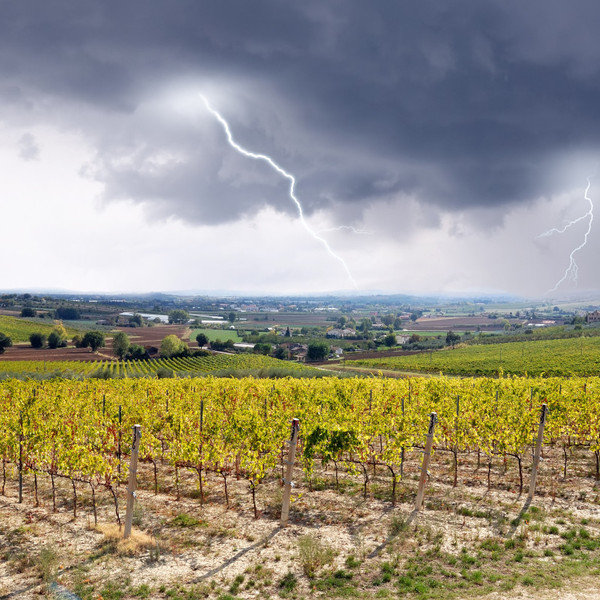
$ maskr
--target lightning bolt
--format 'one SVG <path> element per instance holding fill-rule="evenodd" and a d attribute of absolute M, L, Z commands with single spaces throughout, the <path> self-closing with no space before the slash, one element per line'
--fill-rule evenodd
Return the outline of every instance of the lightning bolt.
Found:
<path fill-rule="evenodd" d="M 557 290 L 560 285 L 568 279 L 570 279 L 576 283 L 578 278 L 578 266 L 575 260 L 575 255 L 584 248 L 588 241 L 591 230 L 594 217 L 594 205 L 592 200 L 588 195 L 591 185 L 589 177 L 587 180 L 587 186 L 584 193 L 584 198 L 589 202 L 589 209 L 585 214 L 571 221 L 561 228 L 553 228 L 537 237 L 547 237 L 556 233 L 559 234 L 565 233 L 571 227 L 589 217 L 588 226 L 581 244 L 572 250 L 569 257 L 569 264 L 564 273 L 563 277 L 556 283 L 554 287 L 546 292 L 546 295 Z"/>
<path fill-rule="evenodd" d="M 229 145 L 241 154 L 249 158 L 266 162 L 278 173 L 290 182 L 289 191 L 289 196 L 296 206 L 299 218 L 304 228 L 312 237 L 323 245 L 328 253 L 342 265 L 348 277 L 356 289 L 359 288 L 349 268 L 344 259 L 334 252 L 327 241 L 309 226 L 305 219 L 302 206 L 295 194 L 296 179 L 293 175 L 282 168 L 269 156 L 248 151 L 238 144 L 234 139 L 228 123 L 219 112 L 214 109 L 209 103 L 206 97 L 201 94 L 200 95 L 207 109 L 218 121 L 222 126 L 225 132 Z"/>

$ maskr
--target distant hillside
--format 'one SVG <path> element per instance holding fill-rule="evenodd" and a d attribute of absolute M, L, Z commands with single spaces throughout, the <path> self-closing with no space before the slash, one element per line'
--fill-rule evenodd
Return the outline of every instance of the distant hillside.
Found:
<path fill-rule="evenodd" d="M 33 333 L 42 333 L 48 335 L 52 330 L 54 326 L 54 322 L 49 322 L 45 320 L 24 319 L 15 317 L 0 315 L 0 332 L 10 337 L 14 343 L 29 341 L 29 336 Z M 63 323 L 70 337 L 78 333 L 78 330 L 68 327 L 66 323 Z"/>

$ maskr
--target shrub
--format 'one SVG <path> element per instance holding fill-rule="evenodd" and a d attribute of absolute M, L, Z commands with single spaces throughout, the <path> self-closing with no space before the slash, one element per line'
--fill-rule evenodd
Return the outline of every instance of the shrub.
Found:
<path fill-rule="evenodd" d="M 61 336 L 58 332 L 52 331 L 48 337 L 48 348 L 54 349 L 62 347 L 66 347 L 67 343 L 67 340 Z"/>
<path fill-rule="evenodd" d="M 135 344 L 129 345 L 129 347 L 125 356 L 125 360 L 143 360 L 149 358 L 148 352 L 145 347 Z"/>
<path fill-rule="evenodd" d="M 4 353 L 5 349 L 12 346 L 12 339 L 4 334 L 0 332 L 0 354 Z"/>
<path fill-rule="evenodd" d="M 61 320 L 79 320 L 81 317 L 80 312 L 77 308 L 62 307 L 58 307 L 55 312 L 55 318 Z"/>
<path fill-rule="evenodd" d="M 278 586 L 281 591 L 285 593 L 290 593 L 296 588 L 297 582 L 297 578 L 292 572 L 288 572 L 279 582 Z"/>
<path fill-rule="evenodd" d="M 156 372 L 156 376 L 159 378 L 172 378 L 176 375 L 175 374 L 173 370 L 165 367 L 159 367 Z"/>
<path fill-rule="evenodd" d="M 187 346 L 184 342 L 179 339 L 176 335 L 172 334 L 167 336 L 161 341 L 160 354 L 162 357 L 169 358 L 181 354 Z"/>
<path fill-rule="evenodd" d="M 105 343 L 105 337 L 103 333 L 99 331 L 90 331 L 85 334 L 82 341 L 82 347 L 90 347 L 93 353 L 100 347 L 104 347 Z"/>
<path fill-rule="evenodd" d="M 229 339 L 225 342 L 219 339 L 210 342 L 211 349 L 219 351 L 230 350 L 234 348 L 234 343 L 232 339 Z"/>
<path fill-rule="evenodd" d="M 298 541 L 298 553 L 301 566 L 305 575 L 312 578 L 320 568 L 332 562 L 334 557 L 334 553 L 333 549 L 325 545 L 317 538 L 313 535 L 310 534 L 299 537 Z"/>
<path fill-rule="evenodd" d="M 29 340 L 32 348 L 44 348 L 46 344 L 47 338 L 45 334 L 39 333 L 33 333 L 29 336 Z"/>

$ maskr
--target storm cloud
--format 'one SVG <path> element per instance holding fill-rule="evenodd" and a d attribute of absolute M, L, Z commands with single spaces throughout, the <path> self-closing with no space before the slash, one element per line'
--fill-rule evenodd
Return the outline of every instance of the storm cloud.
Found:
<path fill-rule="evenodd" d="M 18 108 L 40 120 L 55 119 L 64 126 L 82 129 L 98 148 L 95 161 L 85 169 L 105 186 L 106 200 L 127 198 L 153 205 L 156 212 L 208 223 L 238 219 L 265 205 L 293 213 L 294 207 L 284 199 L 286 186 L 266 166 L 232 155 L 217 124 L 201 114 L 202 104 L 187 123 L 170 119 L 169 109 L 144 116 L 144 107 L 170 86 L 186 85 L 188 90 L 217 90 L 216 107 L 229 119 L 236 139 L 251 150 L 269 153 L 298 177 L 298 190 L 309 211 L 354 205 L 358 212 L 376 200 L 410 196 L 435 209 L 458 212 L 473 207 L 504 208 L 562 190 L 545 173 L 556 154 L 599 146 L 600 124 L 598 120 L 600 48 L 594 30 L 600 18 L 600 5 L 590 0 L 570 3 L 567 10 L 561 1 L 503 2 L 335 2 L 211 2 L 146 0 L 134 2 L 5 2 L 0 10 L 0 100 L 8 112 Z"/>
<path fill-rule="evenodd" d="M 266 164 L 239 155 L 228 145 L 223 129 L 201 103 L 201 92 L 226 119 L 237 142 L 250 151 L 267 154 L 297 178 L 297 192 L 309 217 L 317 215 L 326 225 L 359 224 L 393 240 L 402 226 L 404 240 L 423 239 L 421 232 L 444 231 L 448 238 L 469 239 L 470 232 L 496 232 L 521 214 L 539 214 L 545 205 L 561 212 L 546 221 L 560 225 L 578 209 L 558 205 L 558 198 L 577 198 L 573 188 L 583 185 L 600 157 L 600 77 L 600 45 L 597 40 L 600 5 L 592 0 L 528 0 L 458 0 L 452 3 L 342 0 L 290 2 L 275 1 L 135 0 L 124 2 L 25 0 L 0 5 L 0 120 L 18 130 L 13 145 L 23 160 L 41 162 L 40 132 L 49 127 L 80 137 L 92 152 L 79 159 L 78 172 L 95 184 L 106 207 L 128 200 L 154 219 L 173 219 L 200 227 L 233 224 L 250 219 L 263 211 L 295 219 L 297 209 L 288 197 L 288 182 Z M 541 232 L 533 224 L 531 238 Z"/>

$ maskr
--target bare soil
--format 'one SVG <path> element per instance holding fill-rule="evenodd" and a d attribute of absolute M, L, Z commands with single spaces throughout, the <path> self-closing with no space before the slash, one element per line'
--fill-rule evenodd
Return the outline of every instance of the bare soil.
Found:
<path fill-rule="evenodd" d="M 417 513 L 413 511 L 421 454 L 409 453 L 403 481 L 398 484 L 396 506 L 391 503 L 391 478 L 386 467 L 368 465 L 366 495 L 363 475 L 354 475 L 339 463 L 336 477 L 334 465 L 319 469 L 309 483 L 296 468 L 290 524 L 285 529 L 278 526 L 282 494 L 280 468 L 257 487 L 259 517 L 255 519 L 249 484 L 244 478 L 228 477 L 229 507 L 225 502 L 223 478 L 209 472 L 201 501 L 196 471 L 180 469 L 179 500 L 173 470 L 165 465 L 158 468 L 159 493 L 155 495 L 153 466 L 141 464 L 133 530 L 146 534 L 124 548 L 114 536 L 116 518 L 113 497 L 98 484 L 96 494 L 99 528 L 95 525 L 89 484 L 77 483 L 77 516 L 75 518 L 72 482 L 61 479 L 57 490 L 57 512 L 53 512 L 49 477 L 39 473 L 37 507 L 32 473 L 25 475 L 24 502 L 18 504 L 16 473 L 9 465 L 4 495 L 0 495 L 0 598 L 36 598 L 49 593 L 51 581 L 88 599 L 124 598 L 189 599 L 358 597 L 367 599 L 393 597 L 424 598 L 526 598 L 600 599 L 600 510 L 600 490 L 593 476 L 592 453 L 580 447 L 570 455 L 565 478 L 562 449 L 548 450 L 539 475 L 536 498 L 530 507 L 518 492 L 518 477 L 514 459 L 495 456 L 487 488 L 487 463 L 482 460 L 478 469 L 476 453 L 460 456 L 458 486 L 454 488 L 451 455 L 438 450 L 432 459 L 424 509 Z M 124 485 L 118 491 L 120 515 L 124 519 Z"/>

